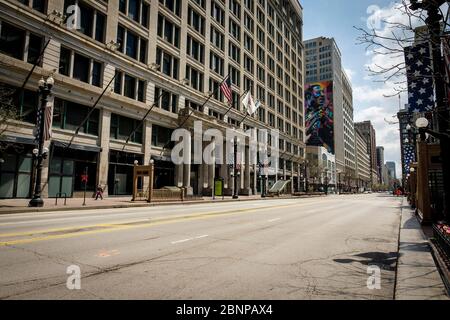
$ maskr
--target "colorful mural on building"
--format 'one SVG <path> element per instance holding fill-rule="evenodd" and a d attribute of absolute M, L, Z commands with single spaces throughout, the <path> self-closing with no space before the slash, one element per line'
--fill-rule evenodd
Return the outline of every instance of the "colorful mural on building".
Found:
<path fill-rule="evenodd" d="M 306 134 L 306 141 L 307 145 L 316 146 L 324 146 L 330 153 L 335 154 L 334 137 L 334 122 L 333 93 L 333 83 L 330 81 L 307 84 L 305 90 L 305 110 L 306 116 L 305 120 Z"/>

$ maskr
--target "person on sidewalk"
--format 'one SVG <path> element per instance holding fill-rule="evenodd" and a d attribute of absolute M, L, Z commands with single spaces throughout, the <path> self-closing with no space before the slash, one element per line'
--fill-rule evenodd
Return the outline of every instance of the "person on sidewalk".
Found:
<path fill-rule="evenodd" d="M 99 185 L 97 188 L 95 197 L 95 201 L 96 199 L 97 201 L 100 196 L 101 200 L 103 200 L 103 188 Z"/>

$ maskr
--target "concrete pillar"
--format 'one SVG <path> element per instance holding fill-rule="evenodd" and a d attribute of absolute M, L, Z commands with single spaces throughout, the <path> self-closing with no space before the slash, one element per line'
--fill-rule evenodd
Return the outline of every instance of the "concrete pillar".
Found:
<path fill-rule="evenodd" d="M 257 164 L 254 164 L 252 165 L 253 169 L 253 194 L 256 195 L 258 194 L 257 187 L 258 189 L 258 171 L 259 169 Z"/>
<path fill-rule="evenodd" d="M 143 163 L 140 165 L 148 165 L 150 164 L 151 156 L 151 145 L 152 129 L 152 125 L 150 121 L 146 120 L 143 125 L 143 142 L 142 147 L 144 156 Z M 147 191 L 150 177 L 144 177 L 143 181 L 144 191 Z"/>
<path fill-rule="evenodd" d="M 212 194 L 214 188 L 215 172 L 215 162 L 216 164 L 215 156 L 216 158 L 215 149 L 215 141 L 211 142 L 212 145 L 214 150 L 212 157 L 212 163 L 210 164 L 208 164 L 208 193 Z"/>
<path fill-rule="evenodd" d="M 187 161 L 188 162 L 183 165 L 183 186 L 186 190 L 186 195 L 191 196 L 193 195 L 193 189 L 191 186 L 191 172 L 192 158 L 192 154 L 191 147 L 192 149 L 192 144 L 190 144 L 188 150 L 186 150 L 187 154 Z"/>
<path fill-rule="evenodd" d="M 179 188 L 183 187 L 183 179 L 184 181 L 183 171 L 184 165 L 182 164 L 178 165 L 175 165 L 175 178 L 174 176 L 175 182 L 175 186 L 179 187 Z"/>
<path fill-rule="evenodd" d="M 101 109 L 100 114 L 100 125 L 99 136 L 101 151 L 99 155 L 99 160 L 97 164 L 97 174 L 98 172 L 97 180 L 97 184 L 102 186 L 104 191 L 104 195 L 107 196 L 108 194 L 108 180 L 109 158 L 109 144 L 110 132 L 111 116 L 111 112 L 105 109 Z"/>

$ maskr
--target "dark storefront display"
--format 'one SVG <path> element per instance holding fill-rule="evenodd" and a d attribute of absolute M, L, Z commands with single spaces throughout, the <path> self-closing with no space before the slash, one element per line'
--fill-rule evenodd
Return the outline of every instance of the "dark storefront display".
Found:
<path fill-rule="evenodd" d="M 132 195 L 133 187 L 133 172 L 134 162 L 138 161 L 139 165 L 143 163 L 143 155 L 139 154 L 135 154 L 117 151 L 110 151 L 109 160 L 108 183 L 108 191 L 109 195 L 117 196 L 128 195 Z"/>
<path fill-rule="evenodd" d="M 32 173 L 33 163 L 32 151 L 33 145 L 15 144 L 5 148 L 1 155 L 2 161 L 0 164 L 0 199 L 19 198 L 29 198 L 31 194 Z"/>
<path fill-rule="evenodd" d="M 48 191 L 49 197 L 55 197 L 60 193 L 69 197 L 79 197 L 84 193 L 85 185 L 81 178 L 87 171 L 88 179 L 86 190 L 89 193 L 93 193 L 96 188 L 97 171 L 98 151 L 92 150 L 80 150 L 77 145 L 73 145 L 73 149 L 68 149 L 61 146 L 55 146 L 54 144 L 49 164 L 49 170 Z"/>

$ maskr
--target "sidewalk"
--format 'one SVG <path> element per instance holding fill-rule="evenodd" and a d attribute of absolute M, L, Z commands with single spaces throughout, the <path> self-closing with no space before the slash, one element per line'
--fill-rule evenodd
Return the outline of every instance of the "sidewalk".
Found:
<path fill-rule="evenodd" d="M 397 269 L 397 274 L 395 296 L 395 300 L 446 300 L 450 298 L 446 295 L 446 290 L 438 270 L 432 256 L 429 241 L 415 215 L 414 211 L 410 209 L 407 205 L 403 205 L 401 212 L 401 220 L 399 246 L 399 257 Z"/>
<path fill-rule="evenodd" d="M 189 200 L 182 202 L 178 201 L 166 202 L 160 202 L 148 203 L 144 201 L 132 202 L 131 200 L 131 196 L 125 197 L 109 197 L 102 200 L 96 200 L 92 198 L 87 198 L 85 207 L 83 204 L 83 198 L 67 198 L 67 205 L 64 205 L 64 199 L 58 199 L 58 205 L 55 205 L 55 198 L 44 199 L 44 208 L 28 208 L 29 199 L 12 199 L 0 200 L 0 214 L 9 214 L 31 212 L 81 210 L 104 209 L 118 208 L 149 207 L 167 205 L 182 205 L 199 204 L 225 202 L 252 201 L 257 200 L 270 200 L 294 198 L 296 199 L 301 197 L 263 198 L 259 195 L 254 196 L 240 196 L 238 200 L 231 199 L 233 197 L 217 198 L 207 197 L 197 198 L 193 200 Z M 302 196 L 306 198 L 311 196 Z"/>

